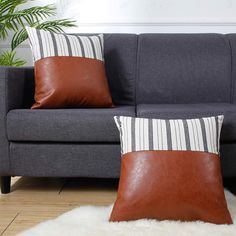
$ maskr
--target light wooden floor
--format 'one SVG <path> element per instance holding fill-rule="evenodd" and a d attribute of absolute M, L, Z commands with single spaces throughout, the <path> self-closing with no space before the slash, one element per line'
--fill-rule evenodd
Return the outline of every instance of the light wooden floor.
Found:
<path fill-rule="evenodd" d="M 36 178 L 16 177 L 12 179 L 12 193 L 5 195 L 0 195 L 0 236 L 11 236 L 31 227 L 38 223 L 58 216 L 65 212 L 81 205 L 108 205 L 114 202 L 116 197 L 116 191 L 118 184 L 117 180 L 81 179 L 66 179 Z M 236 179 L 230 179 L 224 183 L 227 186 L 236 194 Z"/>
<path fill-rule="evenodd" d="M 0 236 L 11 236 L 31 227 L 38 223 L 58 216 L 65 212 L 81 205 L 108 205 L 114 202 L 116 197 L 117 181 L 113 180 L 78 179 L 65 179 L 25 178 L 27 177 L 20 178 L 14 177 L 12 183 L 12 193 L 5 195 L 0 195 Z"/>

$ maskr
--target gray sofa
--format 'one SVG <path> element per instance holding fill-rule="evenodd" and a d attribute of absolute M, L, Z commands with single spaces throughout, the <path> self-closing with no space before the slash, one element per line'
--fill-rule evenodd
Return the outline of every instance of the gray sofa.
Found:
<path fill-rule="evenodd" d="M 105 34 L 105 59 L 107 75 L 112 96 L 116 107 L 108 109 L 63 109 L 33 110 L 29 109 L 33 102 L 34 88 L 34 71 L 33 67 L 14 68 L 4 67 L 0 68 L 0 164 L 1 188 L 3 193 L 8 193 L 10 189 L 10 176 L 61 177 L 91 177 L 114 178 L 119 177 L 120 165 L 120 157 L 119 134 L 113 120 L 114 115 L 163 118 L 190 118 L 222 114 L 226 115 L 222 130 L 221 147 L 222 173 L 224 177 L 236 177 L 236 39 L 236 35 L 204 34 L 143 34 L 139 35 L 125 34 Z"/>

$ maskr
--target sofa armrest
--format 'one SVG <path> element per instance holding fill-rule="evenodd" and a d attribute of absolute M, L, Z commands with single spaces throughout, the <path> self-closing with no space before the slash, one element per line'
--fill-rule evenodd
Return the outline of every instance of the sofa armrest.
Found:
<path fill-rule="evenodd" d="M 7 114 L 9 110 L 21 108 L 25 108 L 26 95 L 26 91 L 29 90 L 30 85 L 34 79 L 33 76 L 34 72 L 33 67 L 18 67 L 20 68 L 12 67 L 0 67 L 0 176 L 8 175 L 10 174 L 9 147 L 9 143 L 7 138 L 6 119 Z M 27 80 L 32 80 L 29 84 Z"/>
<path fill-rule="evenodd" d="M 26 89 L 32 89 L 31 93 L 33 93 L 33 86 L 30 88 L 29 83 L 31 86 L 34 82 L 34 68 L 32 67 L 0 67 L 0 98 L 2 103 L 4 99 L 5 107 L 5 113 L 9 112 L 8 111 L 13 109 L 24 108 L 27 101 L 26 93 L 30 93 Z M 31 94 L 30 94 L 28 100 L 28 101 L 33 99 L 31 99 Z M 1 109 L 0 107 L 1 113 L 3 108 L 1 103 Z"/>

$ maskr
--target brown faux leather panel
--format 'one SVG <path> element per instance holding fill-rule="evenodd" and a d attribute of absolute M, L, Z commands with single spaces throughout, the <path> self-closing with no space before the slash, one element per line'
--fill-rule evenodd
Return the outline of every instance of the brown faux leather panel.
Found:
<path fill-rule="evenodd" d="M 219 157 L 215 154 L 193 151 L 139 151 L 128 153 L 122 156 L 121 176 L 119 184 L 118 195 L 110 217 L 110 221 L 124 221 L 135 220 L 145 218 L 163 220 L 173 220 L 192 221 L 199 220 L 219 224 L 231 224 L 232 220 L 228 210 L 223 188 L 220 163 Z"/>
<path fill-rule="evenodd" d="M 105 67 L 103 61 L 87 58 L 58 56 L 56 57 L 49 57 L 36 61 L 35 66 L 35 103 L 31 108 L 55 108 L 78 107 L 111 107 L 113 106 L 111 97 L 105 72 Z"/>

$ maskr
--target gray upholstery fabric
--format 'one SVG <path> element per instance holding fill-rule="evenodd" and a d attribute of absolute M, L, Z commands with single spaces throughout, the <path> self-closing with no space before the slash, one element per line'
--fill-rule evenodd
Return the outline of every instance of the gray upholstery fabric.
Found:
<path fill-rule="evenodd" d="M 12 141 L 37 141 L 72 142 L 119 142 L 119 133 L 116 127 L 113 117 L 117 115 L 135 116 L 135 106 L 120 106 L 115 108 L 83 109 L 46 109 L 48 110 L 41 109 L 37 110 L 23 109 L 11 110 L 7 116 L 7 127 L 8 139 Z"/>
<path fill-rule="evenodd" d="M 120 171 L 120 145 L 110 144 L 93 144 L 89 145 L 73 144 L 56 144 L 22 143 L 10 143 L 10 155 L 12 163 L 11 172 L 14 175 L 49 177 L 100 177 L 115 178 L 119 177 Z M 221 147 L 221 159 L 223 176 L 228 177 L 235 176 L 236 170 L 236 160 L 235 156 L 236 150 L 236 144 L 223 144 Z"/>
<path fill-rule="evenodd" d="M 136 69 L 137 47 L 137 42 L 138 36 L 130 34 L 104 34 L 104 43 L 105 63 L 107 76 L 112 97 L 114 104 L 127 105 L 135 105 L 135 87 Z"/>
<path fill-rule="evenodd" d="M 154 118 L 169 119 L 177 119 L 196 118 L 200 117 L 213 116 L 222 114 L 225 116 L 222 128 L 221 137 L 221 141 L 225 142 L 228 141 L 236 141 L 236 105 L 232 104 L 220 103 L 211 103 L 209 104 L 155 104 L 142 104 L 137 106 L 137 116 L 140 117 Z"/>
<path fill-rule="evenodd" d="M 8 141 L 6 135 L 6 124 L 5 126 L 6 118 L 6 114 L 8 109 L 7 106 L 7 94 L 6 90 L 7 82 L 7 76 L 6 71 L 0 70 L 0 164 L 0 173 L 2 174 L 6 174 L 9 170 L 9 164 L 8 145 Z"/>
<path fill-rule="evenodd" d="M 222 173 L 223 177 L 236 177 L 236 154 L 236 144 L 234 143 L 230 143 L 232 144 L 221 144 L 220 149 L 221 157 L 221 165 Z"/>
<path fill-rule="evenodd" d="M 28 74 L 30 68 L 23 68 L 5 67 L 1 67 L 0 70 L 0 175 L 6 175 L 10 172 L 8 149 L 8 142 L 6 134 L 6 115 L 9 110 L 22 107 L 24 102 L 24 84 Z"/>
<path fill-rule="evenodd" d="M 225 36 L 228 38 L 231 49 L 232 61 L 232 77 L 231 75 L 232 80 L 232 84 L 231 91 L 232 89 L 231 96 L 231 101 L 234 103 L 236 103 L 236 80 L 235 82 L 236 76 L 236 34 L 229 34 Z"/>
<path fill-rule="evenodd" d="M 52 177 L 119 177 L 120 169 L 120 145 L 116 144 L 93 144 L 89 145 L 71 144 L 54 144 L 10 143 L 11 171 L 13 175 L 33 176 Z"/>
<path fill-rule="evenodd" d="M 145 34 L 139 36 L 138 72 L 137 97 L 137 103 L 150 103 L 154 104 L 175 103 L 193 103 L 216 102 L 230 102 L 231 78 L 231 52 L 228 40 L 223 35 L 211 34 Z"/>

